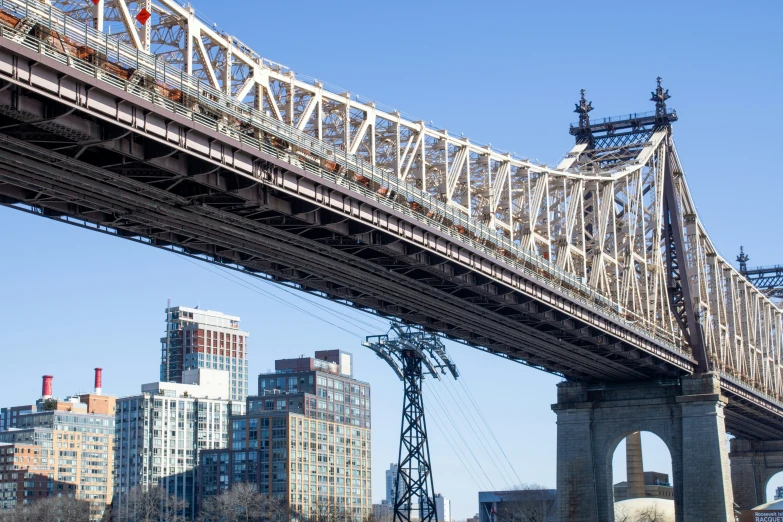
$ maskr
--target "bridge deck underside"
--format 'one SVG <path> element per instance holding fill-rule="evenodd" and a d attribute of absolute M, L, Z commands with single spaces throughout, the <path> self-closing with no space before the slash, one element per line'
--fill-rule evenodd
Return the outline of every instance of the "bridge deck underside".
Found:
<path fill-rule="evenodd" d="M 675 378 L 691 371 L 688 360 L 664 360 L 635 344 L 546 303 L 542 296 L 553 292 L 531 282 L 532 291 L 520 292 L 448 256 L 440 255 L 403 237 L 356 219 L 352 212 L 340 212 L 305 200 L 284 189 L 281 180 L 295 169 L 259 154 L 255 161 L 259 179 L 242 176 L 212 159 L 199 157 L 126 127 L 91 115 L 88 111 L 42 94 L 15 81 L 0 84 L 0 203 L 18 208 L 27 207 L 56 220 L 65 216 L 98 225 L 121 237 L 144 240 L 158 247 L 176 247 L 190 254 L 241 267 L 252 273 L 264 274 L 363 309 L 414 323 L 489 352 L 569 378 L 593 382 Z M 726 390 L 733 397 L 727 416 L 729 430 L 741 436 L 764 438 L 783 436 L 783 416 L 777 410 L 774 423 L 769 420 L 770 406 L 751 396 Z M 320 188 L 329 191 L 341 188 L 324 182 Z"/>
<path fill-rule="evenodd" d="M 680 374 L 647 354 L 608 342 L 607 336 L 546 307 L 532 298 L 512 292 L 466 267 L 424 251 L 400 238 L 354 221 L 349 215 L 321 208 L 250 179 L 237 176 L 199 158 L 181 154 L 154 141 L 103 124 L 95 136 L 74 136 L 74 114 L 43 122 L 25 123 L 6 106 L 0 118 L 0 190 L 7 203 L 22 202 L 41 209 L 48 216 L 67 215 L 115 229 L 120 236 L 149 238 L 158 246 L 177 245 L 194 254 L 205 254 L 224 262 L 241 265 L 251 272 L 261 272 L 369 310 L 432 328 L 449 336 L 566 377 L 599 380 L 630 380 Z M 219 210 L 224 218 L 236 217 L 236 224 L 197 212 L 205 207 Z M 63 114 L 64 108 L 47 107 L 43 113 Z M 271 175 L 278 167 L 270 163 L 260 166 Z M 102 140 L 98 136 L 117 137 Z"/>

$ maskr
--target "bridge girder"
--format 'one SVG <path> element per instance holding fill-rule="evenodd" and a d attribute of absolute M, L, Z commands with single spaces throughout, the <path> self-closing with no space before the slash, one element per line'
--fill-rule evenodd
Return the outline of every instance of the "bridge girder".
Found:
<path fill-rule="evenodd" d="M 126 37 L 140 52 L 131 52 L 84 28 L 72 36 L 106 56 L 91 64 L 70 55 L 64 44 L 5 28 L 0 36 L 0 118 L 0 184 L 5 204 L 35 209 L 59 219 L 78 218 L 118 235 L 241 266 L 381 313 L 402 317 L 470 344 L 578 380 L 629 380 L 691 373 L 695 365 L 667 297 L 663 211 L 664 166 L 671 167 L 675 206 L 681 214 L 691 305 L 703 334 L 710 370 L 719 372 L 740 404 L 779 415 L 781 392 L 780 353 L 783 325 L 780 311 L 718 255 L 696 213 L 668 128 L 656 128 L 639 140 L 627 134 L 607 136 L 600 155 L 579 142 L 556 169 L 538 165 L 459 138 L 303 79 L 264 59 L 250 59 L 252 72 L 235 92 L 233 77 L 204 69 L 208 84 L 192 81 L 186 59 L 184 72 L 159 63 L 143 52 L 158 28 Z M 62 17 L 44 5 L 8 0 L 20 29 L 50 23 L 49 30 L 65 29 Z M 175 20 L 189 31 L 188 45 L 198 40 L 193 32 L 196 22 L 156 0 L 153 20 Z M 116 74 L 135 54 L 134 72 L 123 79 Z M 223 37 L 226 56 L 241 46 L 236 38 Z M 105 4 L 116 16 L 126 17 L 119 1 Z M 192 51 L 205 62 L 207 44 Z"/>

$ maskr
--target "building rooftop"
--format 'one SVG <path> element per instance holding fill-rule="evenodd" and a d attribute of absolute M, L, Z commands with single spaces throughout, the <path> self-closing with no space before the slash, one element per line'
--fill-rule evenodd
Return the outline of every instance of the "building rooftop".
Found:
<path fill-rule="evenodd" d="M 175 319 L 200 324 L 235 329 L 239 330 L 240 317 L 226 314 L 222 312 L 181 306 L 166 307 L 167 318 L 171 318 L 173 313 L 178 313 Z M 245 336 L 250 335 L 246 332 L 242 332 Z"/>
<path fill-rule="evenodd" d="M 314 357 L 306 357 L 303 355 L 298 358 L 286 359 L 280 359 L 275 361 L 275 373 L 287 373 L 305 371 L 320 371 L 337 375 L 341 375 L 353 378 L 353 354 L 340 350 L 323 350 L 321 351 L 316 351 Z"/>
<path fill-rule="evenodd" d="M 181 397 L 211 399 L 230 399 L 230 375 L 228 371 L 201 368 L 183 371 L 183 383 L 163 382 L 150 383 L 142 385 L 141 390 L 143 394 L 159 395 L 173 397 Z"/>

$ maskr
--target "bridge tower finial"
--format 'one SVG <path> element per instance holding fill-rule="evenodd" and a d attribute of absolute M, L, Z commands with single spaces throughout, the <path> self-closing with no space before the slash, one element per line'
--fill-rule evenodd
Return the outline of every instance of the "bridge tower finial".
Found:
<path fill-rule="evenodd" d="M 668 122 L 667 115 L 666 101 L 671 97 L 667 89 L 662 88 L 662 79 L 659 75 L 657 79 L 657 87 L 655 91 L 650 94 L 652 94 L 651 101 L 656 102 L 656 118 L 660 123 Z"/>
<path fill-rule="evenodd" d="M 576 108 L 574 112 L 579 113 L 579 128 L 584 130 L 590 127 L 590 121 L 588 113 L 593 110 L 592 103 L 587 101 L 585 95 L 586 91 L 582 88 L 580 92 L 581 96 L 579 104 L 575 104 Z"/>
<path fill-rule="evenodd" d="M 751 258 L 744 252 L 744 248 L 745 247 L 741 246 L 740 253 L 736 259 L 739 263 L 739 268 L 741 273 L 745 274 L 747 271 L 747 262 Z"/>
<path fill-rule="evenodd" d="M 576 136 L 577 143 L 587 141 L 588 145 L 588 148 L 593 149 L 593 141 L 589 112 L 593 110 L 592 102 L 586 100 L 585 93 L 586 93 L 585 89 L 581 89 L 580 93 L 581 95 L 580 101 L 577 105 L 576 103 L 574 112 L 579 114 L 578 130 L 572 128 L 571 133 Z"/>

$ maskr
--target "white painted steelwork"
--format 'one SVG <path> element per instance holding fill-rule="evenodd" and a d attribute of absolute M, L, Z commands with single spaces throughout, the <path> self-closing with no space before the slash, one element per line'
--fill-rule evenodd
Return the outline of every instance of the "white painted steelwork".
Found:
<path fill-rule="evenodd" d="M 353 175 L 353 188 L 397 208 L 402 203 L 428 212 L 414 212 L 418 219 L 514 265 L 537 268 L 548 283 L 576 290 L 573 298 L 584 299 L 625 326 L 643 331 L 664 346 L 687 349 L 669 305 L 664 257 L 663 184 L 665 163 L 673 166 L 677 204 L 684 219 L 685 258 L 691 277 L 689 283 L 712 368 L 730 382 L 763 397 L 781 400 L 781 346 L 783 342 L 783 313 L 717 252 L 700 221 L 668 128 L 658 128 L 645 142 L 629 148 L 634 154 L 614 161 L 593 161 L 584 144 L 577 144 L 556 168 L 540 165 L 448 133 L 352 95 L 335 92 L 322 83 L 263 58 L 235 38 L 206 25 L 193 11 L 168 0 L 136 2 L 102 0 L 94 10 L 90 1 L 67 0 L 52 2 L 73 18 L 63 17 L 59 10 L 32 0 L 1 0 L 0 7 L 47 26 L 137 72 L 125 80 L 39 43 L 39 51 L 96 77 L 259 149 L 275 149 L 260 139 L 262 134 L 283 139 L 292 147 L 284 155 L 292 164 L 311 169 L 314 162 L 342 167 L 342 175 Z M 138 83 L 139 72 L 184 94 L 180 103 L 156 94 Z M 143 27 L 132 18 L 144 7 L 154 15 Z M 24 44 L 24 34 L 5 29 L 5 36 Z M 111 31 L 111 35 L 93 30 L 74 19 Z M 396 201 L 377 196 L 394 193 Z"/>

